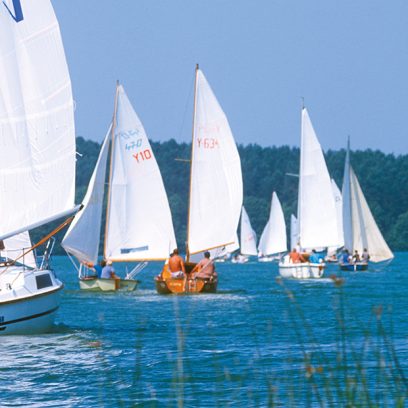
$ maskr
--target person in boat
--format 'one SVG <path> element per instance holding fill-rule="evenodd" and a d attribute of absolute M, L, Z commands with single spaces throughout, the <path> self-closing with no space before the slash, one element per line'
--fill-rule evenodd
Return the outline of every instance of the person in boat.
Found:
<path fill-rule="evenodd" d="M 170 268 L 171 277 L 177 279 L 184 278 L 187 276 L 186 274 L 184 262 L 182 258 L 179 254 L 177 247 L 170 256 L 170 257 L 168 261 L 169 270 Z"/>
<path fill-rule="evenodd" d="M 120 277 L 115 274 L 115 271 L 112 265 L 112 261 L 111 260 L 107 260 L 109 261 L 106 261 L 106 265 L 102 268 L 101 277 L 103 279 L 111 279 L 120 280 Z"/>
<path fill-rule="evenodd" d="M 311 263 L 315 263 L 316 264 L 321 262 L 321 258 L 319 254 L 318 255 L 315 249 L 314 250 L 313 248 L 308 260 L 310 264 Z"/>
<path fill-rule="evenodd" d="M 214 260 L 213 262 L 210 258 L 210 252 L 206 251 L 204 254 L 204 258 L 193 268 L 192 273 L 193 278 L 197 279 L 208 279 L 212 280 L 216 278 L 217 277 L 217 273 L 215 269 L 215 267 Z"/>
<path fill-rule="evenodd" d="M 370 258 L 370 256 L 368 252 L 367 248 L 364 248 L 361 258 L 364 263 L 368 263 L 368 262 Z"/>
<path fill-rule="evenodd" d="M 303 256 L 300 252 L 298 252 L 296 248 L 293 248 L 291 252 L 289 254 L 289 258 L 292 263 L 301 263 L 306 262 L 305 258 Z"/>
<path fill-rule="evenodd" d="M 344 264 L 349 264 L 350 260 L 350 255 L 348 249 L 344 249 L 341 259 L 341 263 Z"/>
<path fill-rule="evenodd" d="M 352 260 L 353 263 L 357 263 L 361 261 L 360 256 L 358 252 L 358 250 L 355 250 L 353 255 Z"/>
<path fill-rule="evenodd" d="M 94 278 L 100 278 L 102 273 L 102 269 L 106 266 L 106 262 L 105 260 L 101 260 L 99 264 L 94 264 L 90 262 L 89 263 L 85 262 L 84 263 L 87 268 L 93 272 L 94 273 L 89 273 L 88 272 L 87 277 Z"/>

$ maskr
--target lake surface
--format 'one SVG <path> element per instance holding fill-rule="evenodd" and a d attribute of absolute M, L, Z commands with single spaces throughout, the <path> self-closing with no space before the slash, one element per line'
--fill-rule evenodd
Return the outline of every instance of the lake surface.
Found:
<path fill-rule="evenodd" d="M 60 407 L 165 406 L 204 407 L 223 406 L 344 406 L 345 401 L 353 401 L 358 405 L 395 405 L 398 398 L 407 395 L 408 359 L 408 306 L 407 253 L 398 253 L 392 263 L 386 266 L 375 266 L 368 272 L 340 274 L 336 265 L 331 265 L 322 280 L 277 282 L 278 268 L 276 263 L 216 264 L 219 275 L 219 293 L 206 295 L 164 296 L 156 294 L 152 277 L 161 270 L 161 264 L 151 263 L 138 277 L 142 282 L 137 290 L 131 293 L 87 293 L 79 290 L 75 271 L 67 257 L 54 257 L 53 266 L 65 286 L 54 332 L 38 336 L 1 336 L 0 367 L 0 406 Z M 331 273 L 343 277 L 344 281 L 330 279 Z M 123 265 L 116 270 L 123 276 Z"/>

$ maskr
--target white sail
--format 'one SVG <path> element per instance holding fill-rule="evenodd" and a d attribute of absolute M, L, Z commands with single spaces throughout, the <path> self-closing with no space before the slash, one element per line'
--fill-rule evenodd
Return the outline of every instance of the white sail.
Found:
<path fill-rule="evenodd" d="M 258 249 L 263 256 L 281 253 L 287 251 L 287 238 L 285 220 L 281 204 L 276 193 L 273 191 L 269 219 L 264 229 L 259 242 Z"/>
<path fill-rule="evenodd" d="M 25 252 L 32 247 L 30 236 L 28 231 L 27 231 L 6 239 L 3 241 L 4 246 L 4 250 L 0 250 L 0 257 L 4 257 L 13 260 L 17 260 L 17 262 L 33 268 L 36 268 L 36 263 L 34 253 L 33 251 L 30 251 L 23 256 L 24 252 Z"/>
<path fill-rule="evenodd" d="M 299 228 L 298 221 L 295 215 L 291 214 L 291 231 L 290 229 L 291 237 L 291 249 L 296 248 L 299 241 Z"/>
<path fill-rule="evenodd" d="M 350 165 L 350 175 L 352 206 L 352 216 L 353 246 L 351 250 L 358 250 L 361 255 L 364 248 L 367 248 L 370 255 L 370 260 L 374 262 L 379 262 L 392 259 L 394 256 L 383 237 L 376 223 L 365 198 L 357 178 L 353 170 Z"/>
<path fill-rule="evenodd" d="M 302 123 L 301 146 L 298 206 L 298 215 L 300 244 L 303 249 L 309 249 L 335 246 L 339 246 L 337 226 L 336 209 L 329 175 L 321 147 L 317 138 L 308 114 L 305 108 L 302 111 Z"/>
<path fill-rule="evenodd" d="M 75 173 L 75 135 L 71 84 L 65 57 L 58 24 L 49 0 L 21 0 L 24 19 L 16 24 L 5 5 L 13 12 L 15 6 L 11 0 L 7 0 L 0 8 L 0 132 L 1 136 L 0 155 L 0 212 L 2 216 L 0 224 L 0 236 L 6 236 L 27 226 L 40 223 L 65 211 L 71 209 L 74 205 Z"/>
<path fill-rule="evenodd" d="M 225 251 L 225 252 L 230 254 L 239 249 L 240 249 L 240 246 L 238 236 L 236 232 L 235 236 L 234 241 L 233 243 L 226 246 Z"/>
<path fill-rule="evenodd" d="M 101 147 L 98 159 L 85 196 L 83 202 L 83 208 L 75 217 L 63 239 L 62 244 L 65 250 L 75 256 L 79 261 L 84 262 L 97 263 L 101 231 L 102 214 L 106 175 L 106 166 L 110 143 L 111 125 Z"/>
<path fill-rule="evenodd" d="M 232 133 L 225 115 L 202 72 L 198 68 L 196 73 L 195 108 L 192 151 L 191 172 L 191 184 L 189 210 L 188 243 L 188 249 L 190 254 L 230 244 L 234 241 L 240 215 L 243 197 L 242 175 L 239 154 Z"/>
<path fill-rule="evenodd" d="M 256 234 L 252 227 L 250 222 L 249 217 L 243 205 L 242 207 L 241 220 L 241 229 L 240 233 L 241 241 L 241 254 L 246 255 L 250 255 L 257 256 L 256 239 Z"/>
<path fill-rule="evenodd" d="M 105 257 L 113 261 L 131 261 L 162 259 L 166 259 L 176 246 L 175 238 L 170 209 L 161 174 L 145 131 L 122 86 L 117 87 L 117 105 L 115 121 L 110 183 L 110 191 L 108 203 L 107 223 L 105 241 Z"/>
<path fill-rule="evenodd" d="M 342 247 L 344 244 L 343 221 L 343 216 L 342 212 L 343 210 L 343 206 L 342 195 L 337 185 L 333 179 L 331 179 L 332 190 L 335 202 L 336 210 L 337 229 L 338 239 L 338 245 L 335 247 L 331 247 L 331 251 L 334 252 L 338 248 Z"/>

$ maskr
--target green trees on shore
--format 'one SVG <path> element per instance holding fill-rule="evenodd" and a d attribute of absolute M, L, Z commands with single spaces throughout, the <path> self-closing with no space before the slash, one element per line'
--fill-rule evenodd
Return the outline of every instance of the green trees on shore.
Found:
<path fill-rule="evenodd" d="M 351 156 L 352 164 L 374 216 L 385 238 L 393 250 L 408 250 L 408 155 L 397 156 L 368 149 L 364 151 L 352 151 Z M 296 214 L 297 204 L 297 188 L 298 180 L 296 176 L 299 168 L 299 149 L 286 146 L 276 147 L 265 147 L 251 144 L 239 146 L 244 184 L 244 203 L 253 227 L 259 236 L 268 218 L 272 192 L 276 191 L 282 204 L 288 227 L 291 213 Z M 190 145 L 186 143 L 179 143 L 172 139 L 165 142 L 152 142 L 152 148 L 159 164 L 169 198 L 178 245 L 183 249 L 186 236 L 186 229 L 190 167 L 188 161 L 190 154 Z M 99 152 L 100 144 L 77 137 L 77 151 L 82 155 L 77 158 L 77 204 L 83 198 Z M 341 190 L 345 150 L 336 151 L 328 150 L 325 155 L 329 171 Z"/>

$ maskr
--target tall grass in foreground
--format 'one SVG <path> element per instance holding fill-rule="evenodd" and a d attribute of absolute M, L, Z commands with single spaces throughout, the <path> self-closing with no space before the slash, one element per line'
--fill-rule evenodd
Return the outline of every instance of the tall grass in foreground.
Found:
<path fill-rule="evenodd" d="M 286 297 L 289 330 L 293 339 L 285 358 L 276 365 L 273 356 L 264 354 L 262 345 L 274 342 L 273 321 L 261 335 L 254 327 L 250 327 L 249 346 L 254 355 L 245 361 L 240 355 L 227 358 L 214 352 L 206 366 L 206 377 L 197 376 L 196 366 L 202 363 L 196 355 L 191 356 L 187 340 L 196 333 L 191 333 L 191 320 L 197 318 L 192 311 L 181 317 L 179 297 L 173 296 L 174 320 L 176 341 L 173 352 L 169 352 L 163 364 L 168 364 L 171 369 L 163 376 L 161 389 L 160 380 L 147 386 L 143 379 L 144 373 L 151 368 L 145 367 L 142 353 L 144 345 L 143 334 L 146 330 L 147 319 L 141 322 L 135 333 L 135 359 L 130 388 L 122 385 L 128 383 L 126 374 L 103 357 L 106 374 L 105 388 L 100 396 L 101 406 L 107 406 L 107 399 L 115 406 L 178 407 L 265 407 L 405 407 L 408 399 L 408 382 L 399 360 L 393 333 L 392 310 L 384 310 L 380 305 L 373 308 L 368 321 L 361 321 L 358 305 L 351 305 L 346 301 L 344 280 L 332 275 L 335 292 L 333 305 L 326 305 L 333 310 L 333 322 L 326 323 L 335 326 L 335 341 L 328 340 L 317 334 L 312 320 L 308 317 L 304 307 L 285 281 L 277 279 L 278 290 Z M 220 347 L 219 340 L 207 330 L 209 348 L 215 350 Z M 249 303 L 247 313 L 252 313 Z"/>

